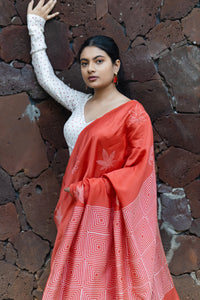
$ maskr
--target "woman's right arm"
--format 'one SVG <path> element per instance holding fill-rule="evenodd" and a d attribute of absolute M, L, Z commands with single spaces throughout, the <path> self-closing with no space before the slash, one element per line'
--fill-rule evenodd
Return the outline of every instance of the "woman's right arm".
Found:
<path fill-rule="evenodd" d="M 45 22 L 53 17 L 59 13 L 49 15 L 49 10 L 52 9 L 56 2 L 57 1 L 50 0 L 45 6 L 43 0 L 40 0 L 37 6 L 33 10 L 33 1 L 31 1 L 28 7 L 27 24 L 31 40 L 31 48 L 32 62 L 39 84 L 57 101 L 71 111 L 75 110 L 75 109 L 78 104 L 83 98 L 88 97 L 88 95 L 77 91 L 69 87 L 61 80 L 56 76 L 47 56 L 46 51 L 47 45 L 46 47 L 44 36 L 44 28 Z"/>

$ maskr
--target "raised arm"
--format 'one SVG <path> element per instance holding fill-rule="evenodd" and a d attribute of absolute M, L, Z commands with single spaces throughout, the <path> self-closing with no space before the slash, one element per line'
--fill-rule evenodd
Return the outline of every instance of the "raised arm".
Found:
<path fill-rule="evenodd" d="M 71 111 L 75 110 L 75 109 L 78 104 L 83 98 L 88 97 L 88 95 L 77 91 L 71 88 L 56 76 L 46 53 L 46 48 L 47 48 L 44 37 L 44 26 L 46 21 L 54 17 L 59 14 L 58 12 L 53 14 L 49 14 L 55 5 L 57 1 L 53 0 L 48 1 L 44 6 L 44 0 L 40 0 L 37 6 L 33 8 L 34 1 L 32 0 L 28 6 L 27 24 L 31 40 L 31 46 L 32 62 L 39 84 L 57 101 Z"/>

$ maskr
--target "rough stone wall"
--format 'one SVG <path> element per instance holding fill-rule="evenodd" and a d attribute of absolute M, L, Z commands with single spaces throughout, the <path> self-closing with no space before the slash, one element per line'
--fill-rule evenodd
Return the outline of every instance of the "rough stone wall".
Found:
<path fill-rule="evenodd" d="M 96 34 L 103 34 L 113 36 L 121 50 L 121 56 L 125 72 L 125 86 L 131 97 L 139 100 L 150 115 L 154 127 L 155 149 L 158 184 L 158 218 L 164 247 L 171 272 L 181 299 L 200 300 L 200 137 L 200 1 L 196 0 L 72 0 L 58 0 L 55 10 L 61 12 L 57 19 L 48 22 L 46 26 L 46 38 L 49 58 L 59 77 L 74 88 L 84 91 L 84 87 L 75 58 L 79 47 L 86 37 Z M 0 299 L 28 300 L 41 298 L 49 270 L 50 257 L 56 233 L 53 218 L 53 212 L 58 198 L 61 181 L 68 159 L 68 150 L 62 134 L 62 126 L 70 114 L 54 102 L 38 85 L 31 64 L 29 40 L 26 24 L 26 16 L 27 0 L 0 0 Z"/>

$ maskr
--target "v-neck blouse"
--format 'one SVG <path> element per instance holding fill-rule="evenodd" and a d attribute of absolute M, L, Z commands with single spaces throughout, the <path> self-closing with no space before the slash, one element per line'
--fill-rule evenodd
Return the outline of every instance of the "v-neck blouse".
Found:
<path fill-rule="evenodd" d="M 84 112 L 85 105 L 90 98 L 90 95 L 88 95 L 88 98 L 85 98 L 80 101 L 78 106 L 76 108 L 72 113 L 72 114 L 64 126 L 64 136 L 68 145 L 69 149 L 69 153 L 71 154 L 75 145 L 77 140 L 80 133 L 85 127 L 91 123 L 92 123 L 92 121 L 88 122 L 85 121 L 85 117 Z"/>

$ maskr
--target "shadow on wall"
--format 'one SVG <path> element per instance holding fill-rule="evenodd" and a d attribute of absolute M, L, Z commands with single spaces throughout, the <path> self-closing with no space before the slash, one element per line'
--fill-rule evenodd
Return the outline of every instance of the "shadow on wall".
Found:
<path fill-rule="evenodd" d="M 124 70 L 124 87 L 130 91 L 131 97 L 137 99 L 143 104 L 150 116 L 153 123 L 158 184 L 158 217 L 162 239 L 170 269 L 177 289 L 181 299 L 199 299 L 200 291 L 200 143 L 199 135 L 200 129 L 200 47 L 199 23 L 200 17 L 199 1 L 195 0 L 188 1 L 154 0 L 135 2 L 127 0 L 112 1 L 58 0 L 55 10 L 61 12 L 58 18 L 47 23 L 45 31 L 49 57 L 58 77 L 72 87 L 85 92 L 85 86 L 81 78 L 79 67 L 75 58 L 81 43 L 89 36 L 99 34 L 113 36 L 120 49 Z M 60 185 L 68 159 L 68 149 L 63 137 L 62 128 L 70 113 L 58 105 L 38 85 L 31 64 L 29 39 L 26 24 L 26 8 L 29 0 L 5 0 L 0 2 L 1 11 L 0 16 L 0 115 L 0 241 L 0 299 L 42 299 L 42 294 L 49 271 L 49 261 L 56 234 L 53 218 L 53 214 L 59 195 Z"/>

